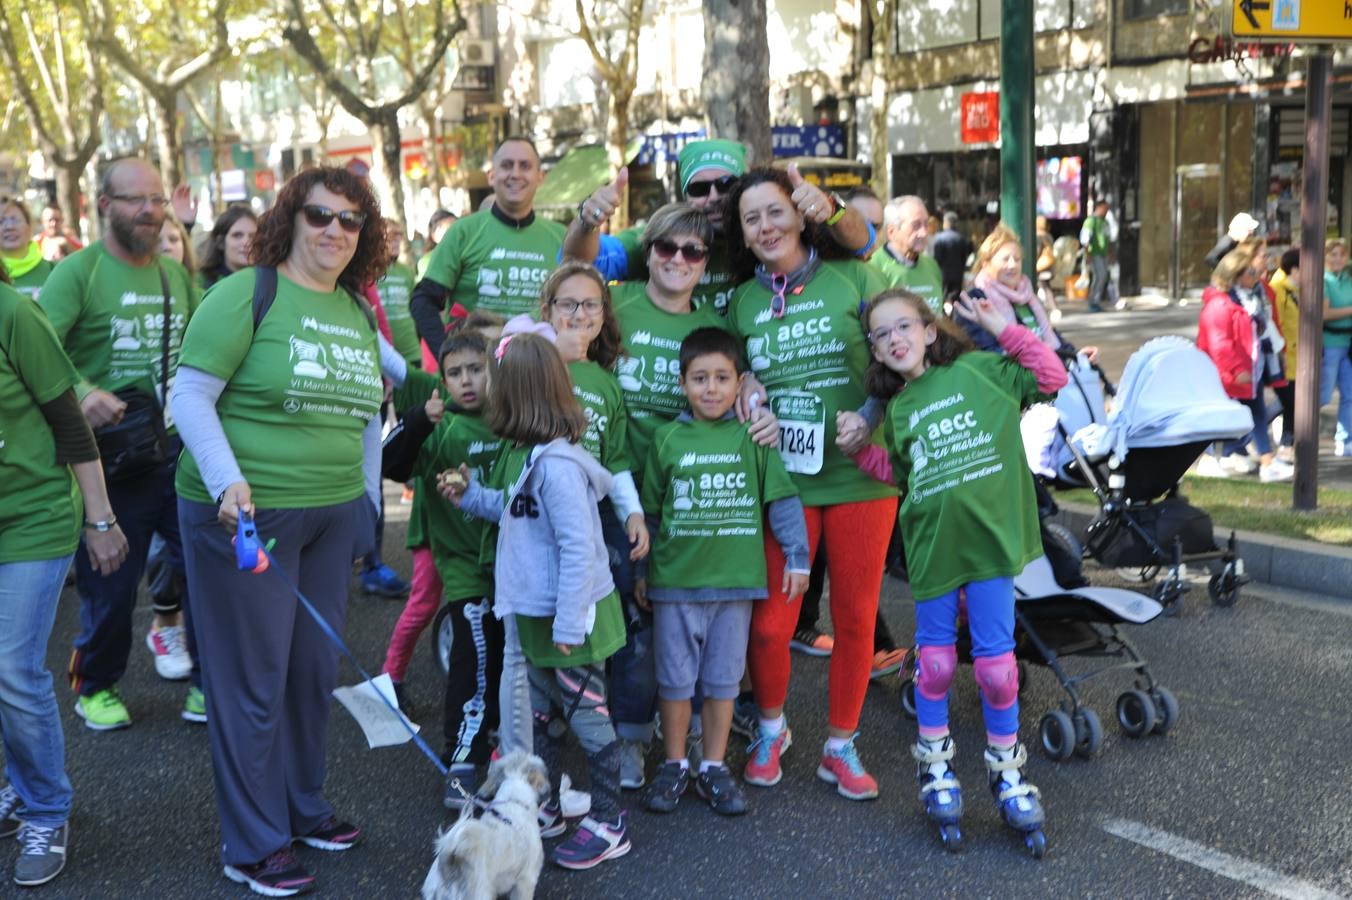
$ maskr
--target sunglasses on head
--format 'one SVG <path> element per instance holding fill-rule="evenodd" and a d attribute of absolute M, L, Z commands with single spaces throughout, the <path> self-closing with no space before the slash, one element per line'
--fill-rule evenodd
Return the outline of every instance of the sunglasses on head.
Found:
<path fill-rule="evenodd" d="M 726 195 L 738 181 L 738 176 L 732 175 L 727 175 L 708 181 L 689 183 L 685 190 L 686 196 L 703 198 L 708 195 L 712 188 L 716 187 L 721 195 Z"/>
<path fill-rule="evenodd" d="M 687 263 L 697 263 L 706 259 L 709 252 L 708 248 L 700 245 L 691 243 L 679 245 L 669 239 L 656 239 L 651 245 L 653 250 L 661 260 L 667 260 L 671 259 L 679 252 Z"/>
<path fill-rule="evenodd" d="M 336 218 L 344 231 L 351 234 L 356 234 L 360 232 L 366 220 L 366 214 L 360 211 L 348 210 L 338 212 L 323 206 L 306 204 L 302 208 L 307 224 L 316 229 L 325 229 Z"/>

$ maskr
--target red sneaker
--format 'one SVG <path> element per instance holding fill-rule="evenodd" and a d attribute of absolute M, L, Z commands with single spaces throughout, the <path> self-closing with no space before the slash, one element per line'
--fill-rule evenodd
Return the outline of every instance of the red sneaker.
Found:
<path fill-rule="evenodd" d="M 836 785 L 838 793 L 849 799 L 856 800 L 875 799 L 878 795 L 878 786 L 876 780 L 866 772 L 859 758 L 852 737 L 843 748 L 834 752 L 824 749 L 822 759 L 817 772 L 818 777 L 827 782 Z"/>
<path fill-rule="evenodd" d="M 749 757 L 744 772 L 744 780 L 749 784 L 764 787 L 774 786 L 782 779 L 783 774 L 780 762 L 781 755 L 792 745 L 791 730 L 786 726 L 777 732 L 767 732 L 763 726 L 758 727 L 758 738 L 748 747 Z"/>

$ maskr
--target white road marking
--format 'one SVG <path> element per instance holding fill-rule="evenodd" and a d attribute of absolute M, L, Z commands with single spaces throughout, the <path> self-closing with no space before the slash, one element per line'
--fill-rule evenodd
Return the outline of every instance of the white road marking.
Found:
<path fill-rule="evenodd" d="M 1294 878 L 1252 862 L 1222 852 L 1159 829 L 1126 819 L 1110 819 L 1103 824 L 1104 830 L 1113 835 L 1168 855 L 1227 878 L 1244 883 L 1288 900 L 1345 900 L 1343 896 L 1329 891 L 1309 882 Z"/>

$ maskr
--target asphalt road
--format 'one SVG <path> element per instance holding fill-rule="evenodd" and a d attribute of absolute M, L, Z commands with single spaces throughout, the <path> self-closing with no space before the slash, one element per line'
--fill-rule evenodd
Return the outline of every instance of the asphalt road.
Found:
<path fill-rule="evenodd" d="M 860 804 L 842 799 L 813 775 L 824 731 L 826 662 L 797 656 L 788 710 L 798 743 L 786 754 L 786 780 L 774 789 L 747 788 L 753 810 L 739 820 L 719 820 L 691 794 L 670 818 L 632 812 L 632 854 L 585 874 L 547 868 L 538 893 L 544 897 L 844 897 L 941 896 L 1262 897 L 1261 880 L 1289 896 L 1352 895 L 1352 817 L 1347 810 L 1352 771 L 1345 745 L 1352 735 L 1344 691 L 1352 681 L 1352 606 L 1289 599 L 1251 590 L 1231 609 L 1212 608 L 1202 591 L 1189 596 L 1180 616 L 1133 629 L 1132 636 L 1181 705 L 1181 721 L 1169 736 L 1130 741 L 1119 734 L 1113 720 L 1113 698 L 1128 686 L 1119 672 L 1087 685 L 1087 697 L 1109 728 L 1104 750 L 1098 759 L 1053 763 L 1035 753 L 1027 774 L 1043 790 L 1051 849 L 1040 863 L 1027 857 L 1017 837 L 1003 828 L 985 787 L 978 701 L 967 667 L 960 668 L 953 703 L 959 774 L 966 788 L 965 851 L 953 856 L 941 850 L 917 803 L 908 748 L 915 730 L 900 710 L 897 679 L 870 687 L 859 740 L 863 758 L 881 783 L 881 798 Z M 178 720 L 184 686 L 160 681 L 139 641 L 123 689 L 135 723 L 128 731 L 100 734 L 86 730 L 72 712 L 70 690 L 58 683 L 75 797 L 69 867 L 40 894 L 52 898 L 209 898 L 247 895 L 221 876 L 205 729 Z M 345 855 L 300 850 L 317 871 L 322 895 L 341 898 L 413 897 L 430 863 L 432 839 L 444 821 L 439 774 L 411 745 L 370 752 L 348 714 L 335 707 L 330 736 L 328 790 L 339 811 L 366 828 L 367 842 Z M 401 603 L 353 595 L 347 635 L 360 660 L 376 669 Z M 429 734 L 440 735 L 437 681 L 426 641 L 412 664 L 410 684 Z M 1037 719 L 1061 699 L 1050 671 L 1035 669 L 1023 701 L 1025 733 L 1034 740 Z M 78 624 L 78 598 L 66 591 L 49 651 L 50 666 L 59 674 Z M 889 578 L 883 606 L 899 637 L 909 637 L 912 616 L 902 586 Z M 15 844 L 0 844 L 0 897 L 20 894 L 9 881 Z M 402 544 L 403 523 L 392 521 L 386 544 Z M 396 550 L 390 561 L 406 574 L 409 556 Z M 136 619 L 138 635 L 150 622 L 144 606 Z"/>

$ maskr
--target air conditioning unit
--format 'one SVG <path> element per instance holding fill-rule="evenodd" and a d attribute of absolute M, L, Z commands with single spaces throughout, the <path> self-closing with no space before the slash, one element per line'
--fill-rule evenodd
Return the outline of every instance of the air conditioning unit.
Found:
<path fill-rule="evenodd" d="M 459 51 L 460 63 L 466 66 L 493 66 L 495 62 L 495 44 L 490 40 L 467 39 L 461 43 Z"/>

